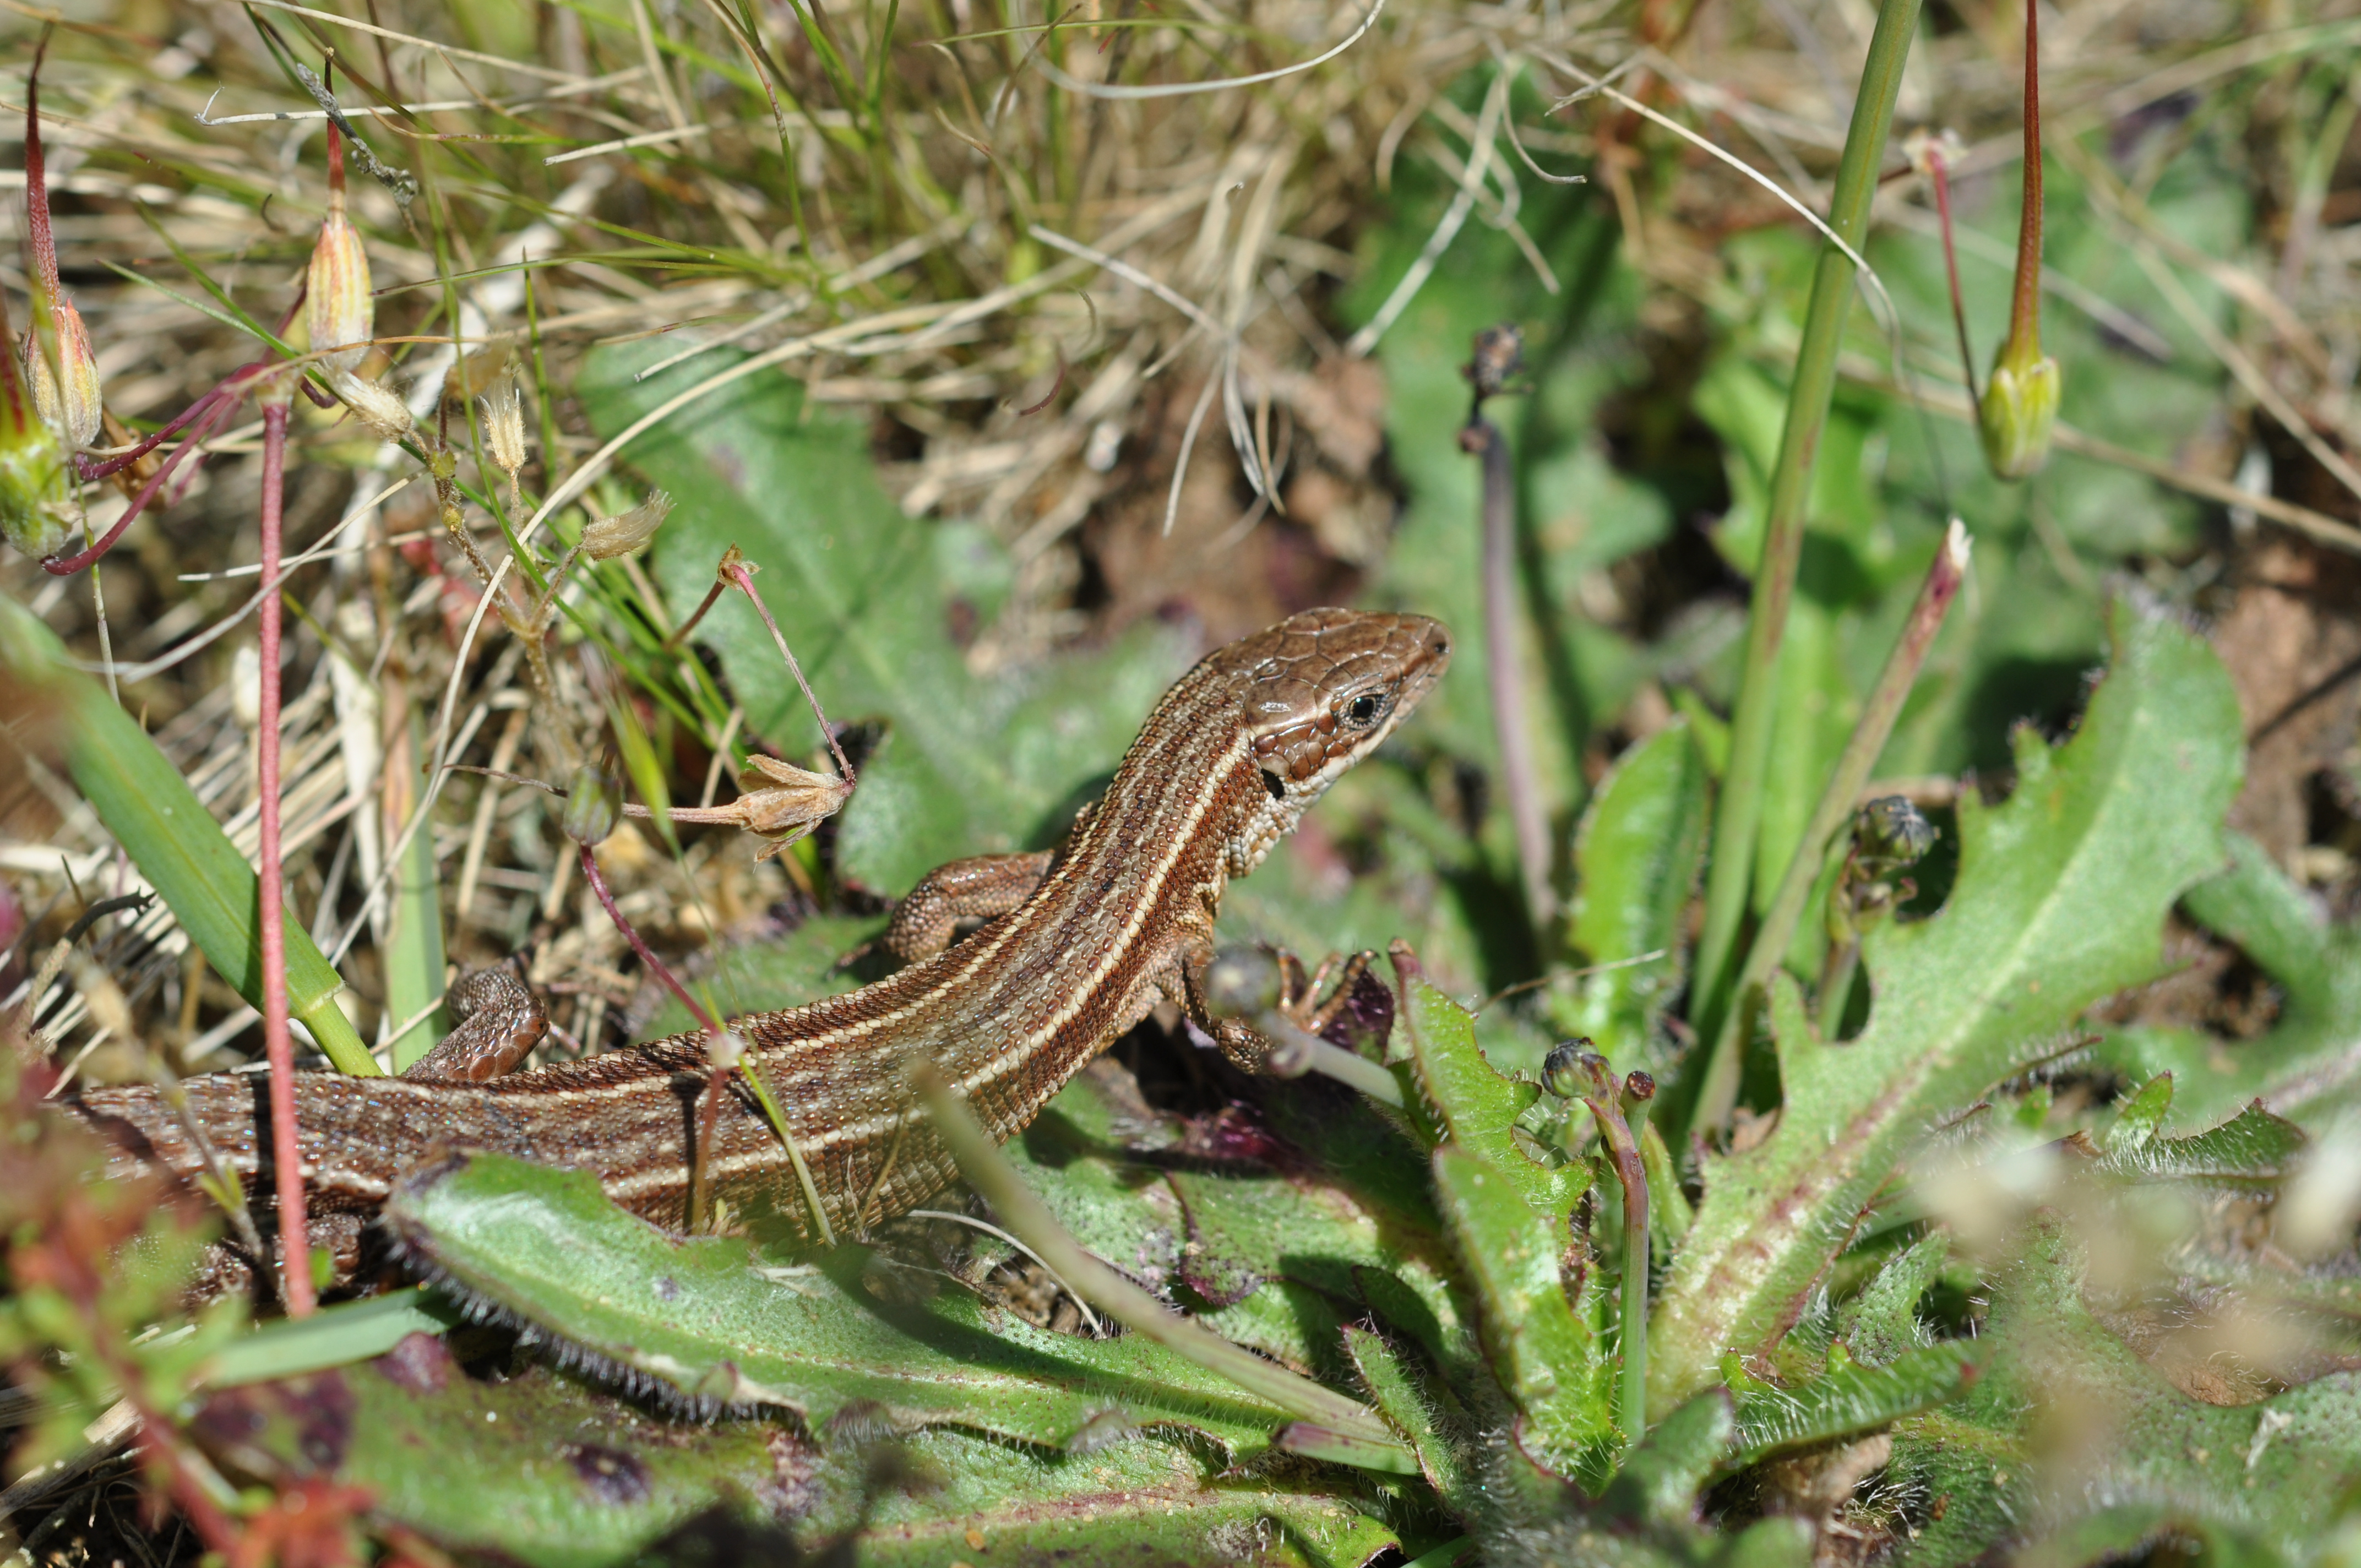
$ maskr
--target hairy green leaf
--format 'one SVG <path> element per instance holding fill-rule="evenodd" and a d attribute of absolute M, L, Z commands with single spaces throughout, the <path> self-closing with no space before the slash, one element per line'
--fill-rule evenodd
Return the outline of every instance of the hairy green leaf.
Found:
<path fill-rule="evenodd" d="M 1285 1416 L 1138 1335 L 1100 1341 L 1052 1333 L 985 1309 L 963 1292 L 946 1292 L 921 1308 L 891 1306 L 860 1287 L 858 1251 L 845 1249 L 820 1266 L 760 1270 L 743 1240 L 673 1237 L 612 1206 L 591 1177 L 478 1154 L 402 1187 L 388 1204 L 387 1222 L 410 1255 L 472 1305 L 488 1308 L 555 1343 L 558 1354 L 695 1404 L 785 1408 L 824 1432 L 832 1420 L 881 1420 L 895 1429 L 949 1423 L 1056 1447 L 1111 1419 L 1192 1428 L 1235 1452 L 1258 1451 Z"/>
<path fill-rule="evenodd" d="M 2148 1140 L 2121 1150 L 2111 1149 L 2099 1168 L 2108 1173 L 2143 1180 L 2185 1180 L 2242 1188 L 2272 1187 L 2291 1173 L 2310 1142 L 2301 1128 L 2266 1110 L 2257 1102 L 2229 1121 L 2200 1134 L 2182 1138 Z"/>
<path fill-rule="evenodd" d="M 2239 778 L 2241 732 L 2235 694 L 2212 651 L 2179 626 L 2119 608 L 2114 619 L 2114 657 L 2073 740 L 2054 751 L 2036 735 L 2020 734 L 2015 793 L 2000 807 L 1960 803 L 1960 870 L 1947 905 L 1934 917 L 1873 931 L 1863 957 L 1875 1001 L 1868 1029 L 1848 1045 L 1821 1042 L 1789 982 L 1774 986 L 1773 1009 L 1784 1095 L 1780 1124 L 1763 1145 L 1742 1154 L 1706 1159 L 1706 1198 L 1667 1281 L 1651 1329 L 1650 1400 L 1667 1409 L 1710 1382 L 1723 1349 L 1757 1350 L 1790 1324 L 1896 1163 L 1929 1124 L 2048 1053 L 2089 1003 L 2158 972 L 2162 917 L 2182 890 L 2220 863 L 2219 824 Z"/>
<path fill-rule="evenodd" d="M 1478 1483 L 1471 1463 L 1468 1413 L 1443 1379 L 1416 1363 L 1372 1329 L 1350 1324 L 1343 1330 L 1344 1344 L 1376 1407 L 1416 1453 L 1422 1474 L 1446 1508 L 1464 1520 L 1473 1517 L 1479 1506 Z"/>
<path fill-rule="evenodd" d="M 1610 1414 L 1609 1371 L 1601 1345 L 1596 1287 L 1583 1290 L 1582 1310 L 1568 1303 L 1565 1262 L 1572 1238 L 1554 1229 L 1495 1163 L 1455 1141 L 1435 1150 L 1433 1165 L 1439 1196 L 1481 1306 L 1480 1329 L 1495 1374 L 1521 1413 L 1517 1437 L 1528 1454 L 1562 1475 L 1596 1482 L 1610 1467 L 1618 1439 Z"/>
<path fill-rule="evenodd" d="M 1566 932 L 1577 965 L 1621 965 L 1582 979 L 1577 998 L 1553 1010 L 1562 1031 L 1585 1036 L 1621 1069 L 1648 1064 L 1658 1015 L 1682 982 L 1678 918 L 1695 889 L 1707 816 L 1705 762 L 1685 720 L 1667 727 L 1627 752 L 1604 782 L 1585 817 L 1574 850 L 1577 879 Z"/>
<path fill-rule="evenodd" d="M 540 1568 L 597 1568 L 630 1562 L 668 1529 L 717 1506 L 737 1519 L 758 1519 L 783 1512 L 791 1498 L 798 1450 L 764 1423 L 672 1427 L 539 1366 L 499 1382 L 468 1376 L 440 1341 L 421 1333 L 371 1365 L 219 1392 L 207 1398 L 191 1423 L 191 1434 L 218 1463 L 238 1473 L 269 1477 L 313 1475 L 368 1489 L 375 1521 L 407 1527 L 441 1547 Z"/>
<path fill-rule="evenodd" d="M 1739 1470 L 1781 1450 L 1810 1445 L 1883 1425 L 1949 1402 L 1973 1380 L 1979 1346 L 1971 1341 L 1949 1341 L 1906 1352 L 1883 1367 L 1859 1363 L 1823 1375 L 1791 1389 L 1772 1389 L 1751 1394 L 1737 1404 L 1735 1441 L 1727 1467 Z"/>
<path fill-rule="evenodd" d="M 2322 925 L 2308 898 L 2253 840 L 2233 834 L 2230 869 L 2189 889 L 2182 906 L 2196 921 L 2237 946 L 2283 990 L 2284 1003 L 2274 1026 L 2260 1038 L 2231 1043 L 2191 1028 L 2147 1025 L 2111 1030 L 2095 1050 L 2100 1060 L 2136 1080 L 2172 1073 L 2172 1112 L 2180 1124 L 2209 1124 L 2255 1099 L 2278 1113 L 2312 1122 L 2361 1097 L 2361 1040 L 2350 1025 L 2361 1012 L 2361 929 Z"/>
<path fill-rule="evenodd" d="M 1906 1353 L 1927 1344 L 1929 1335 L 1916 1316 L 1916 1303 L 1940 1275 L 1949 1255 L 1949 1237 L 1938 1232 L 1929 1234 L 1887 1261 L 1869 1285 L 1839 1311 L 1836 1334 L 1856 1363 L 1873 1367 L 1888 1365 Z"/>
<path fill-rule="evenodd" d="M 2307 1557 L 2326 1519 L 2324 1510 L 2361 1471 L 2361 1374 L 2341 1370 L 2250 1405 L 2205 1404 L 2178 1390 L 2093 1316 L 2084 1301 L 2081 1259 L 2063 1225 L 2046 1218 L 2037 1223 L 1993 1285 L 1994 1311 L 1982 1343 L 1992 1358 L 1989 1371 L 1956 1406 L 1896 1427 L 1893 1474 L 1946 1505 L 1902 1558 L 1911 1568 L 1937 1568 L 1983 1557 L 2025 1533 L 2065 1530 L 2094 1507 L 2153 1505 L 2174 1516 L 2249 1534 L 2274 1550 Z"/>

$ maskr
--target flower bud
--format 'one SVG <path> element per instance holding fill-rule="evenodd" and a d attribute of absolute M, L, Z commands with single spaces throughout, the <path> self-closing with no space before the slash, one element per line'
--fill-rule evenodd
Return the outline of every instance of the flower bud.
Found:
<path fill-rule="evenodd" d="M 595 561 L 603 561 L 625 554 L 645 544 L 664 521 L 675 503 L 667 492 L 653 489 L 640 505 L 615 516 L 595 520 L 585 528 L 581 540 L 581 550 Z"/>
<path fill-rule="evenodd" d="M 1979 430 L 1988 462 L 1998 477 L 2019 480 L 2039 471 L 2048 457 L 2061 387 L 2061 372 L 2055 358 L 2036 353 L 2015 355 L 2005 346 L 1995 363 L 1978 407 Z"/>
<path fill-rule="evenodd" d="M 4 302 L 0 302 L 0 532 L 15 549 L 38 560 L 59 554 L 70 539 L 70 525 L 62 504 L 65 494 L 65 456 L 51 422 L 40 417 L 8 323 Z"/>
<path fill-rule="evenodd" d="M 621 785 L 617 775 L 587 760 L 574 771 L 560 826 L 567 837 L 581 845 L 594 848 L 613 834 L 620 818 Z"/>
<path fill-rule="evenodd" d="M 1565 1100 L 1612 1094 L 1617 1085 L 1608 1060 L 1594 1050 L 1589 1037 L 1577 1037 L 1559 1044 L 1547 1054 L 1543 1069 L 1543 1086 L 1548 1093 Z"/>
<path fill-rule="evenodd" d="M 27 368 L 36 407 L 41 420 L 60 432 L 68 447 L 78 450 L 90 446 L 96 438 L 102 423 L 103 400 L 99 377 L 88 332 L 75 305 L 61 297 L 55 302 L 51 313 L 57 360 L 55 370 L 33 336 L 26 340 Z"/>
<path fill-rule="evenodd" d="M 327 211 L 309 264 L 306 307 L 310 348 L 331 371 L 351 371 L 366 355 L 373 331 L 374 305 L 368 261 L 360 237 L 347 218 L 339 133 L 332 125 L 328 132 L 330 157 L 330 192 Z"/>

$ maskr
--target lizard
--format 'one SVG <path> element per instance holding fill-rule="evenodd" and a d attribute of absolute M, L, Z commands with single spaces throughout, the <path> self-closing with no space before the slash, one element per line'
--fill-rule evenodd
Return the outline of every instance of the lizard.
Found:
<path fill-rule="evenodd" d="M 1433 688 L 1450 661 L 1450 637 L 1441 623 L 1419 615 L 1321 609 L 1302 612 L 1205 655 L 1159 699 L 1100 798 L 1056 850 L 959 860 L 928 874 L 898 904 L 885 942 L 907 965 L 851 993 L 733 1020 L 743 1073 L 759 1074 L 781 1110 L 834 1235 L 864 1235 L 955 1182 L 959 1172 L 907 1080 L 915 1058 L 934 1060 L 996 1142 L 1021 1131 L 1060 1087 L 1164 1000 L 1173 1002 L 1229 1058 L 1251 1072 L 1261 1066 L 1270 1042 L 1243 1020 L 1213 1016 L 1203 990 L 1226 883 L 1254 870 L 1338 776 L 1375 749 Z M 294 1095 L 312 1235 L 350 1268 L 363 1226 L 405 1176 L 455 1152 L 487 1151 L 594 1173 L 611 1200 L 657 1224 L 690 1230 L 692 1151 L 714 1075 L 701 1030 L 517 1073 L 545 1024 L 533 993 L 503 970 L 482 970 L 453 989 L 464 1025 L 401 1077 L 299 1072 Z M 198 1178 L 214 1159 L 263 1207 L 274 1192 L 266 1078 L 219 1072 L 186 1080 L 185 1111 L 175 1113 L 150 1085 L 84 1089 L 65 1105 L 113 1140 L 110 1173 Z M 808 1241 L 821 1234 L 782 1139 L 741 1080 L 723 1087 L 705 1174 L 711 1192 L 750 1220 L 776 1215 Z M 959 924 L 987 922 L 954 942 Z"/>

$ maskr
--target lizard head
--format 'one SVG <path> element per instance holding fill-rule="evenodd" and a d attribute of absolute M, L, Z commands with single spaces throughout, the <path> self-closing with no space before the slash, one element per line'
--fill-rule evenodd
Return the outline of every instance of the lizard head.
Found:
<path fill-rule="evenodd" d="M 1210 662 L 1227 675 L 1240 703 L 1250 752 L 1268 802 L 1231 846 L 1232 875 L 1249 872 L 1343 773 L 1376 748 L 1432 689 L 1449 663 L 1450 636 L 1441 622 L 1420 615 L 1320 609 L 1304 611 L 1217 652 Z"/>

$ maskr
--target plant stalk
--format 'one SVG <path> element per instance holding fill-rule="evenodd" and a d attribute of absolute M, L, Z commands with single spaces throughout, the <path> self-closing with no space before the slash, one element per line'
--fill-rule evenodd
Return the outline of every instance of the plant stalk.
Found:
<path fill-rule="evenodd" d="M 1710 1038 L 1732 994 L 1729 976 L 1748 902 L 1763 801 L 1763 777 L 1774 729 L 1777 661 L 1795 584 L 1811 475 L 1833 393 L 1840 339 L 1857 271 L 1842 249 L 1824 246 L 1815 274 L 1770 493 L 1762 559 L 1755 574 L 1741 687 L 1732 718 L 1730 759 L 1717 805 L 1702 935 L 1692 985 L 1693 1020 Z M 1865 235 L 1905 61 L 1918 16 L 1921 0 L 1882 0 L 1839 167 L 1828 216 L 1830 226 L 1857 255 Z"/>
<path fill-rule="evenodd" d="M 260 657 L 258 748 L 259 920 L 265 1047 L 269 1063 L 273 1163 L 278 1201 L 283 1300 L 290 1317 L 306 1317 L 315 1309 L 293 1083 L 287 971 L 280 803 L 281 623 L 280 581 L 283 536 L 283 468 L 290 405 L 275 391 L 265 396 L 260 511 L 261 590 L 258 619 Z"/>
<path fill-rule="evenodd" d="M 1481 461 L 1482 587 L 1486 629 L 1487 680 L 1502 772 L 1502 785 L 1515 833 L 1521 883 L 1530 922 L 1538 936 L 1556 914 L 1550 878 L 1552 847 L 1525 714 L 1524 691 L 1519 672 L 1514 544 L 1515 496 L 1511 455 L 1500 430 L 1489 421 L 1477 416 L 1461 431 L 1460 444 Z"/>
<path fill-rule="evenodd" d="M 1416 1463 L 1375 1410 L 1232 1343 L 1199 1323 L 1174 1312 L 1083 1248 L 1057 1221 L 985 1134 L 938 1066 L 921 1058 L 912 1075 L 938 1134 L 954 1156 L 964 1177 L 990 1201 L 1007 1228 L 1104 1312 L 1190 1361 L 1230 1379 L 1245 1391 L 1290 1415 L 1371 1446 L 1371 1453 L 1407 1473 L 1416 1473 Z"/>
<path fill-rule="evenodd" d="M 1755 995 L 1784 959 L 1829 843 L 1854 809 L 1965 576 L 1971 542 L 1960 520 L 1953 519 L 1892 652 L 1810 818 L 1740 972 L 1736 992 L 1715 1038 L 1692 1118 L 1693 1128 L 1720 1128 L 1729 1123 L 1739 1090 L 1742 1031 Z"/>

